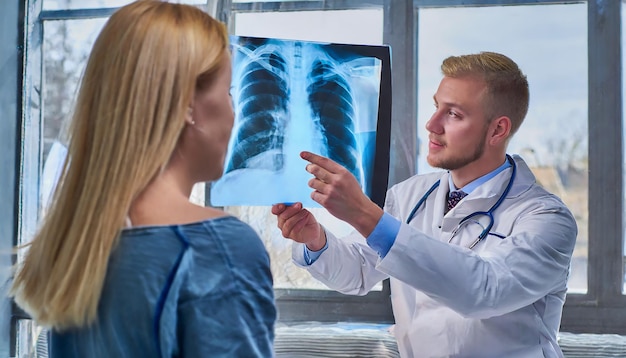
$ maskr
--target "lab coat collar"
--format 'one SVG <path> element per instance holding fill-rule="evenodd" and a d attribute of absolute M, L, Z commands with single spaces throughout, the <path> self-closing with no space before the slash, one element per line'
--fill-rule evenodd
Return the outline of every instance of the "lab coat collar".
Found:
<path fill-rule="evenodd" d="M 487 211 L 498 199 L 510 180 L 513 168 L 509 167 L 474 190 L 467 196 L 452 210 L 445 217 L 464 217 L 478 210 Z M 536 181 L 535 177 L 523 159 L 518 155 L 512 155 L 517 167 L 516 176 L 509 192 L 506 198 L 514 198 L 529 190 Z M 439 189 L 437 192 L 437 211 L 439 206 L 442 213 L 444 212 L 444 205 L 446 201 L 446 196 L 450 189 L 448 182 L 450 172 L 446 172 L 442 175 Z"/>

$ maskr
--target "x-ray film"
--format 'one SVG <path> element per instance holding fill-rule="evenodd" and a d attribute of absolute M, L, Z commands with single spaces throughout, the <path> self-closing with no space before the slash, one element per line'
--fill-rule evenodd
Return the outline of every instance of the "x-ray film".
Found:
<path fill-rule="evenodd" d="M 308 207 L 320 206 L 310 198 L 312 189 L 307 186 L 312 176 L 305 169 L 307 162 L 300 158 L 300 152 L 306 150 L 329 158 L 340 164 L 352 173 L 360 184 L 363 191 L 381 206 L 387 189 L 390 121 L 391 112 L 390 91 L 389 47 L 383 46 L 348 45 L 246 37 L 231 37 L 233 69 L 231 93 L 235 110 L 235 122 L 228 148 L 223 177 L 212 183 L 210 197 L 212 206 L 263 206 L 284 202 L 301 202 Z"/>

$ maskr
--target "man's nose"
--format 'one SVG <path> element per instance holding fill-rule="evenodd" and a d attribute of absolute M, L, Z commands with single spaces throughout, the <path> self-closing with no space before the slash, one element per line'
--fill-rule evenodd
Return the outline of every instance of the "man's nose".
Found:
<path fill-rule="evenodd" d="M 425 127 L 427 131 L 439 134 L 440 133 L 442 132 L 441 120 L 441 116 L 439 113 L 439 111 L 435 111 L 429 120 L 426 122 Z"/>

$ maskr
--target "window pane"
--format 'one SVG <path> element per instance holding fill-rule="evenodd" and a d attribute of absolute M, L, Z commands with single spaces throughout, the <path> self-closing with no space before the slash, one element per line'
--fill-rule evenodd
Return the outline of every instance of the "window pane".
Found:
<path fill-rule="evenodd" d="M 343 10 L 341 11 L 322 11 L 267 13 L 245 13 L 235 14 L 235 34 L 241 36 L 251 36 L 340 43 L 382 45 L 383 25 L 383 10 Z M 283 238 L 277 227 L 276 218 L 270 213 L 270 207 L 227 207 L 226 210 L 249 224 L 260 234 L 270 253 L 275 288 L 327 289 L 323 285 L 311 277 L 306 271 L 295 266 L 291 261 L 291 241 Z M 319 221 L 336 235 L 341 236 L 349 233 L 352 229 L 346 224 L 334 218 L 323 209 L 311 208 Z"/>
<path fill-rule="evenodd" d="M 88 20 L 54 21 L 44 21 L 44 44 L 43 48 L 44 76 L 44 94 L 42 163 L 44 163 L 41 184 L 41 194 L 42 206 L 46 205 L 53 186 L 55 184 L 58 170 L 62 164 L 65 153 L 64 149 L 65 139 L 61 137 L 61 131 L 68 121 L 74 101 L 78 83 L 83 72 L 90 49 L 97 35 L 107 19 L 86 19 Z"/>
<path fill-rule="evenodd" d="M 235 34 L 241 36 L 247 36 L 328 42 L 355 44 L 381 45 L 383 40 L 383 11 L 378 9 L 361 10 L 313 11 L 290 12 L 240 13 L 235 14 Z"/>
<path fill-rule="evenodd" d="M 61 10 L 74 9 L 97 8 L 108 8 L 119 7 L 133 2 L 133 0 L 43 0 L 43 10 Z M 197 4 L 206 5 L 208 0 L 183 0 L 177 1 L 173 0 L 168 2 L 173 2 L 187 4 Z"/>
<path fill-rule="evenodd" d="M 78 84 L 93 42 L 107 19 L 86 19 L 88 20 L 44 21 L 44 45 L 43 49 L 44 59 L 44 139 L 44 147 L 43 154 L 45 159 L 53 142 L 57 140 L 62 126 L 66 121 L 72 109 Z"/>
<path fill-rule="evenodd" d="M 577 220 L 579 232 L 573 257 L 569 287 L 570 292 L 587 292 L 588 197 L 587 74 L 587 23 L 586 4 L 552 5 L 427 9 L 419 11 L 418 68 L 418 136 L 421 147 L 418 157 L 418 173 L 433 171 L 426 162 L 427 131 L 423 128 L 433 112 L 433 96 L 441 79 L 440 64 L 447 56 L 486 51 L 500 52 L 512 58 L 527 75 L 530 88 L 530 106 L 525 122 L 510 143 L 509 152 L 522 155 L 542 185 L 562 199 L 572 211 Z"/>

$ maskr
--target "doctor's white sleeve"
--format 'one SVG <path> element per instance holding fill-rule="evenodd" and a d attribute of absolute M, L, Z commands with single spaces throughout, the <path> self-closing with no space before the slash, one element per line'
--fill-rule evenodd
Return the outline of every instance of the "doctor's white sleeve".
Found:
<path fill-rule="evenodd" d="M 517 217 L 511 234 L 483 252 L 479 255 L 468 248 L 447 243 L 428 236 L 403 222 L 391 251 L 377 264 L 377 269 L 407 284 L 465 316 L 476 318 L 487 318 L 508 313 L 529 305 L 552 292 L 565 292 L 571 258 L 577 233 L 576 222 L 567 208 L 557 199 L 551 196 L 531 198 L 537 202 L 533 209 Z"/>
<path fill-rule="evenodd" d="M 304 244 L 292 243 L 292 259 L 295 264 L 306 269 L 316 279 L 332 289 L 345 294 L 358 295 L 365 295 L 378 283 L 389 276 L 377 270 L 375 266 L 379 255 L 367 245 L 364 238 L 356 231 L 345 237 L 339 239 L 329 231 L 325 229 L 328 247 L 311 265 L 307 265 L 304 256 Z"/>

